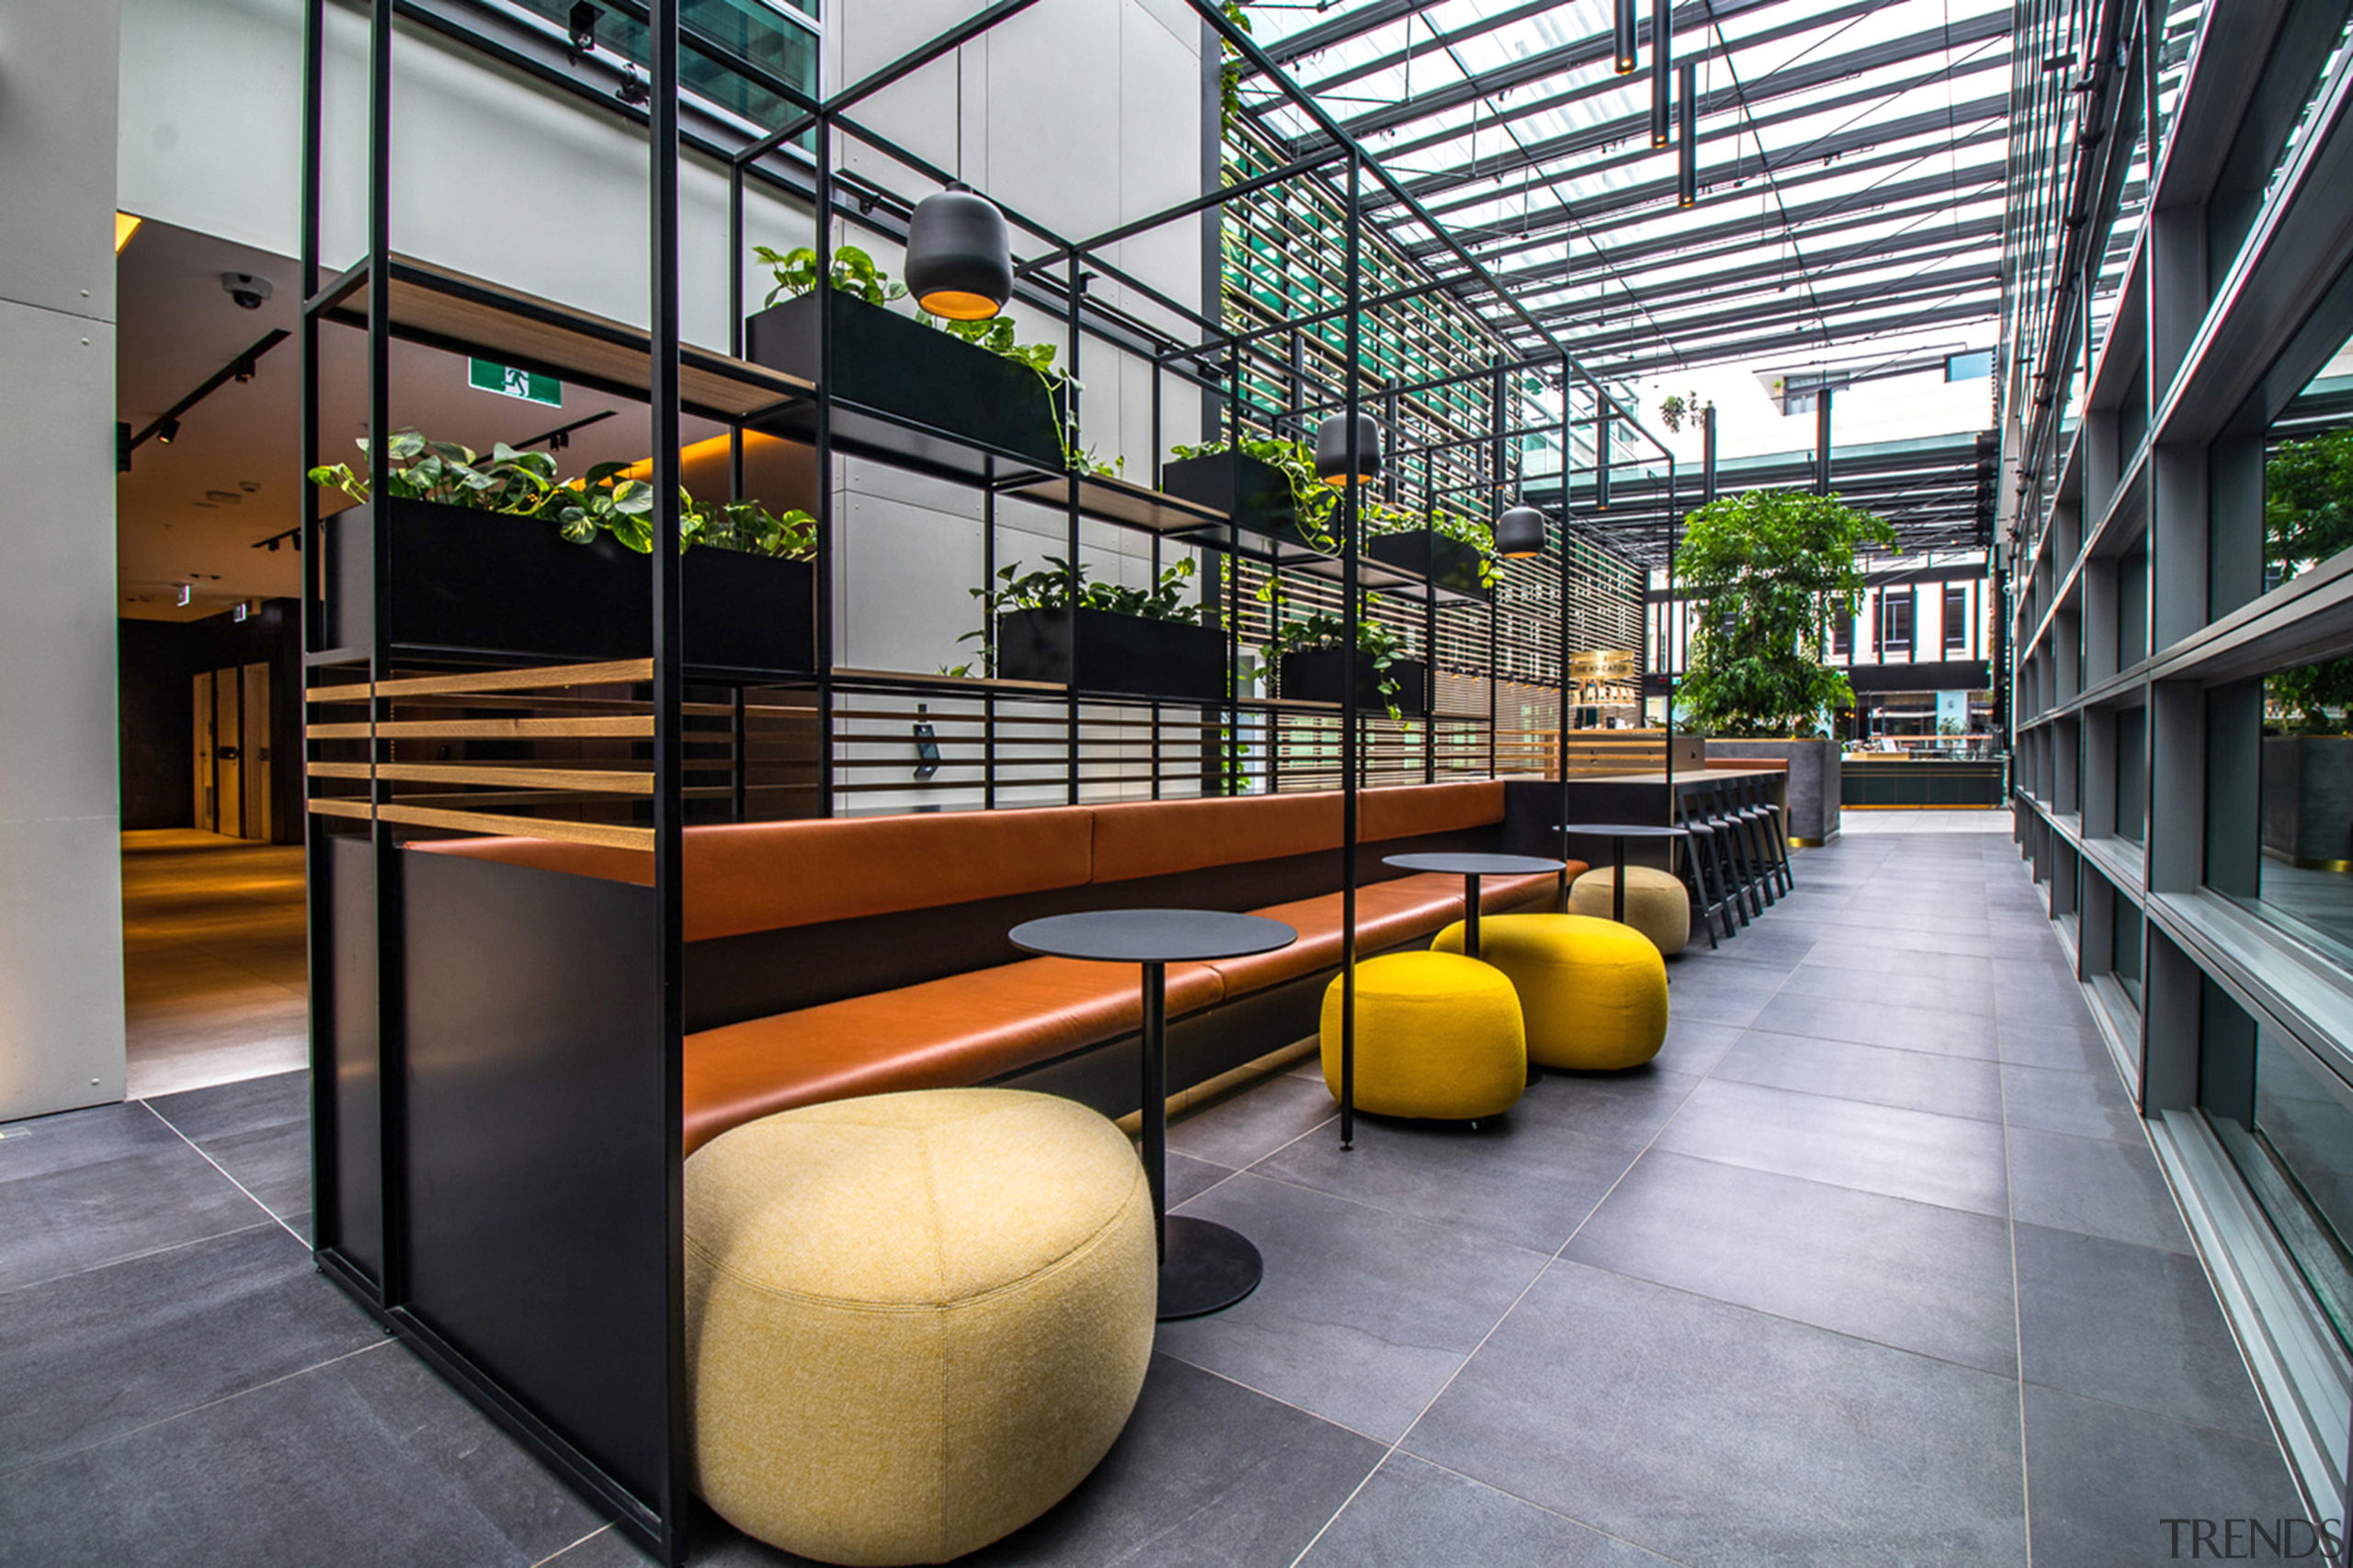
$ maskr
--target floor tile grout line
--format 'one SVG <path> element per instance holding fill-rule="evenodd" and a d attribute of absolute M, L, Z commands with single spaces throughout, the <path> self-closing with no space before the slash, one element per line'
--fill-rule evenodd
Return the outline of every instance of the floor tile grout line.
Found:
<path fill-rule="evenodd" d="M 0 1299 L 119 1267 L 152 1260 L 183 1250 L 269 1228 L 276 1219 L 265 1210 L 262 1217 L 234 1228 L 181 1241 L 29 1280 L 0 1289 Z"/>
<path fill-rule="evenodd" d="M 134 1102 L 139 1104 L 259 1208 L 308 1251 L 313 1250 L 311 1243 L 206 1152 L 144 1098 Z"/>
<path fill-rule="evenodd" d="M 1387 1447 L 1385 1440 L 1348 1423 L 1313 1410 L 1245 1381 L 1229 1372 L 1197 1362 L 1176 1351 L 1160 1346 L 1155 1341 L 1153 1354 L 1165 1357 L 1171 1360 L 1278 1404 L 1322 1424 L 1347 1433 L 1377 1446 Z"/>
<path fill-rule="evenodd" d="M 1658 1279 L 1584 1258 L 1560 1260 L 1664 1291 L 1728 1308 L 1802 1329 L 2001 1381 L 2016 1381 L 2016 1375 L 1954 1358 L 1798 1317 L 1768 1308 L 1713 1295 L 1703 1290 Z"/>
<path fill-rule="evenodd" d="M 0 1480 L 28 1473 L 54 1463 L 110 1446 L 172 1423 L 382 1348 L 395 1343 L 387 1330 L 383 1337 L 370 1343 L 201 1403 L 79 1446 L 0 1471 Z"/>
<path fill-rule="evenodd" d="M 1500 1313 L 1462 1358 L 1363 1480 L 1339 1506 L 1291 1562 L 1290 1568 L 1298 1567 L 1376 1472 L 1393 1457 L 1435 1406 L 1556 1263 L 1561 1262 L 1564 1253 L 1639 1162 L 1713 1071 L 1712 1063 L 1708 1073 L 1697 1075 L 1692 1085 L 1597 1200 L 1588 1209 L 1568 1236 Z"/>
<path fill-rule="evenodd" d="M 2018 1426 L 2018 1467 L 2020 1482 L 2020 1517 L 2025 1568 L 2032 1568 L 2034 1536 L 2026 1400 L 2027 1369 L 2024 1343 L 2022 1282 L 2018 1261 L 2018 1218 L 2016 1214 L 2016 1187 L 2012 1167 L 2010 1127 L 2005 1096 L 2003 1131 L 2006 1221 L 2010 1251 L 2014 1326 L 2017 1363 L 2017 1403 Z"/>
<path fill-rule="evenodd" d="M 608 1521 L 572 1542 L 531 1564 L 531 1568 L 542 1568 L 588 1541 L 613 1530 L 616 1527 Z"/>
<path fill-rule="evenodd" d="M 1453 1476 L 1468 1483 L 1494 1493 L 1626 1546 L 1659 1562 L 1678 1568 L 1693 1568 L 1687 1560 L 1676 1557 L 1504 1487 L 1461 1471 L 1418 1454 L 1407 1453 L 1403 1457 L 1443 1473 Z"/>

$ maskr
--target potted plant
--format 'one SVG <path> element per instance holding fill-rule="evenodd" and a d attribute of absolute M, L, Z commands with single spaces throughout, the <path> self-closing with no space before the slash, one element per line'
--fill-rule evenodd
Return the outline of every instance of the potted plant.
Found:
<path fill-rule="evenodd" d="M 980 471 L 979 449 L 1012 456 L 1056 472 L 1071 465 L 1064 413 L 1070 383 L 1054 367 L 1052 345 L 1017 345 L 1010 318 L 965 323 L 901 315 L 886 307 L 906 294 L 861 248 L 844 244 L 834 251 L 828 288 L 820 290 L 814 249 L 755 249 L 777 278 L 762 310 L 746 323 L 746 354 L 758 364 L 813 381 L 818 379 L 818 312 L 828 312 L 833 348 L 832 392 L 840 435 L 962 471 Z M 804 434 L 809 415 L 802 409 L 789 416 Z"/>
<path fill-rule="evenodd" d="M 1424 516 L 1375 501 L 1365 507 L 1366 556 L 1426 581 L 1445 596 L 1459 597 L 1480 597 L 1494 585 L 1493 534 L 1488 524 L 1462 515 L 1438 508 Z"/>
<path fill-rule="evenodd" d="M 1794 490 L 1752 490 L 1717 500 L 1690 513 L 1674 562 L 1678 584 L 1688 595 L 1689 659 L 1676 698 L 1695 728 L 1710 735 L 1710 756 L 1781 758 L 1790 770 L 1785 801 L 1791 837 L 1806 843 L 1825 843 L 1837 833 L 1840 790 L 1838 744 L 1825 734 L 1824 716 L 1854 703 L 1847 677 L 1825 662 L 1833 602 L 1858 600 L 1867 582 L 1857 553 L 1867 545 L 1893 546 L 1893 532 L 1881 517 L 1847 506 L 1836 496 Z"/>
<path fill-rule="evenodd" d="M 1245 436 L 1238 444 L 1217 442 L 1173 447 L 1171 460 L 1163 465 L 1160 488 L 1168 494 L 1227 514 L 1234 530 L 1275 541 L 1276 547 L 1335 556 L 1339 550 L 1336 533 L 1337 492 L 1315 476 L 1312 449 L 1301 441 Z"/>
<path fill-rule="evenodd" d="M 1347 658 L 1344 620 L 1334 611 L 1320 611 L 1283 623 L 1265 647 L 1265 659 L 1276 668 L 1276 694 L 1283 699 L 1340 704 Z M 1358 711 L 1387 711 L 1393 720 L 1426 716 L 1431 708 L 1427 663 L 1404 657 L 1404 642 L 1396 633 L 1367 613 L 1358 617 L 1353 657 L 1356 668 L 1356 701 Z"/>
<path fill-rule="evenodd" d="M 324 518 L 322 570 L 333 584 L 328 645 L 361 648 L 375 640 L 374 538 L 384 528 L 391 571 L 382 590 L 385 640 L 404 648 L 509 653 L 571 661 L 642 656 L 652 644 L 651 594 L 643 557 L 651 552 L 654 490 L 620 463 L 598 464 L 577 481 L 561 481 L 552 455 L 498 446 L 487 456 L 408 430 L 391 437 L 388 494 L 371 497 L 368 475 L 340 464 L 313 469 L 310 479 L 361 503 Z M 705 504 L 681 493 L 681 577 L 685 660 L 699 668 L 767 674 L 804 672 L 813 667 L 813 517 L 798 509 L 774 514 L 754 503 Z"/>
<path fill-rule="evenodd" d="M 1006 678 L 1063 684 L 1083 692 L 1222 704 L 1228 694 L 1226 640 L 1222 630 L 1206 623 L 1210 607 L 1183 603 L 1183 589 L 1197 569 L 1189 557 L 1164 569 L 1151 590 L 1087 580 L 1086 570 L 1058 557 L 1046 557 L 1044 569 L 1024 572 L 1018 562 L 998 570 L 999 586 L 972 590 L 994 625 L 995 673 Z M 976 630 L 962 640 L 972 642 L 984 634 Z"/>

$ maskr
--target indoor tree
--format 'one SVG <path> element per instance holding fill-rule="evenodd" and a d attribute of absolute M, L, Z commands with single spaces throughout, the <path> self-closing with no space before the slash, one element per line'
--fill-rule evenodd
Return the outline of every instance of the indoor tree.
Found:
<path fill-rule="evenodd" d="M 2265 503 L 2267 578 L 2271 586 L 2290 580 L 2353 546 L 2353 429 L 2341 429 L 2279 444 L 2267 459 Z M 2353 705 L 2353 660 L 2339 657 L 2273 674 L 2267 680 L 2267 707 L 2302 733 L 2339 733 Z"/>
<path fill-rule="evenodd" d="M 1882 518 L 1846 506 L 1837 496 L 1778 489 L 1747 491 L 1720 499 L 1690 513 L 1675 561 L 1678 589 L 1688 596 L 1689 654 L 1677 695 L 1696 729 L 1728 736 L 1811 736 L 1818 732 L 1820 714 L 1852 703 L 1847 677 L 1825 663 L 1828 619 L 1834 600 L 1859 601 L 1866 582 L 1856 553 L 1867 546 L 1893 547 L 1893 532 Z"/>

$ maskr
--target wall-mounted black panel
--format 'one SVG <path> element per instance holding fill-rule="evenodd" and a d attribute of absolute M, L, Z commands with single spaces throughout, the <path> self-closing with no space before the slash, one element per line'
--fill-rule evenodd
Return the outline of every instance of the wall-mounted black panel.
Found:
<path fill-rule="evenodd" d="M 677 1132 L 666 1126 L 657 908 L 651 888 L 449 856 L 399 854 L 406 945 L 407 1309 L 638 1497 L 661 1509 L 667 1485 L 668 1169 Z"/>
<path fill-rule="evenodd" d="M 333 1201 L 315 1219 L 319 1245 L 332 1247 L 380 1285 L 384 1277 L 385 1251 L 381 1130 L 382 1097 L 379 1036 L 377 914 L 373 846 L 366 833 L 331 832 L 324 818 L 312 818 L 312 907 L 327 915 L 326 929 L 313 928 L 313 1071 L 329 1075 L 332 1109 Z"/>

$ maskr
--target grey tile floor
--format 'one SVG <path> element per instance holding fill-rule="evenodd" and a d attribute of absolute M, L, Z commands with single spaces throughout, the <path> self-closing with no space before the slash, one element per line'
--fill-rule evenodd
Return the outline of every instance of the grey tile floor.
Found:
<path fill-rule="evenodd" d="M 1192 1117 L 1173 1131 L 1172 1187 L 1185 1209 L 1240 1225 L 1266 1252 L 1266 1284 L 1228 1313 L 1165 1327 L 1136 1417 L 1100 1470 L 1049 1516 L 975 1560 L 994 1564 L 1552 1568 L 1561 1565 L 2144 1564 L 2166 1560 L 2165 1517 L 2289 1516 L 2298 1507 L 2278 1449 L 2141 1132 L 2007 840 L 1976 834 L 1871 835 L 1801 857 L 1801 889 L 1737 940 L 1675 965 L 1671 1036 L 1654 1067 L 1610 1079 L 1552 1075 L 1482 1132 L 1368 1120 L 1344 1154 L 1313 1063 Z M 0 1127 L 0 1563 L 633 1565 L 640 1554 L 314 1274 L 306 1256 L 304 1084 L 290 1074 Z M 695 1561 L 753 1568 L 790 1562 L 704 1517 Z"/>

